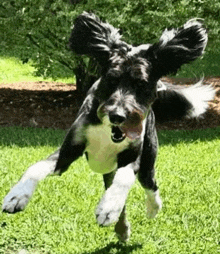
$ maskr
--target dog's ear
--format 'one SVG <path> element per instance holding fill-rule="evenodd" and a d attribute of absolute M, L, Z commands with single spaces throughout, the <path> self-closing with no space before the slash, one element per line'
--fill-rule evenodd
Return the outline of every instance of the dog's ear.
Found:
<path fill-rule="evenodd" d="M 93 57 L 100 63 L 102 67 L 107 64 L 112 54 L 116 51 L 123 51 L 128 52 L 129 48 L 128 44 L 120 40 L 121 36 L 118 30 L 111 25 L 107 23 L 103 23 L 98 17 L 93 14 L 88 13 L 84 12 L 79 16 L 77 18 L 74 27 L 71 34 L 70 41 L 70 48 L 76 53 L 81 55 L 85 55 Z"/>
<path fill-rule="evenodd" d="M 208 38 L 207 37 L 207 32 L 202 23 L 194 19 L 187 22 L 184 26 L 177 29 L 168 30 L 166 29 L 163 33 L 158 43 L 153 44 L 145 53 L 145 57 L 151 62 L 152 66 L 152 70 L 154 77 L 159 78 L 170 73 L 175 74 L 182 65 L 190 62 L 202 55 L 206 46 Z"/>

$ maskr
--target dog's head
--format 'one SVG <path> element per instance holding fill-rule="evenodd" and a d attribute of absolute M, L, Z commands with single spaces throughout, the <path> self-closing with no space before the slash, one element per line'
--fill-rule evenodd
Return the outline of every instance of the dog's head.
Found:
<path fill-rule="evenodd" d="M 107 121 L 112 127 L 112 140 L 115 142 L 120 142 L 126 137 L 133 139 L 139 137 L 142 131 L 142 123 L 157 95 L 158 85 L 158 81 L 161 77 L 170 73 L 176 73 L 179 68 L 184 64 L 192 61 L 201 56 L 205 48 L 207 41 L 207 35 L 206 30 L 200 22 L 196 20 L 191 20 L 178 29 L 165 30 L 160 38 L 158 43 L 152 44 L 144 44 L 137 47 L 134 47 L 122 41 L 118 30 L 109 24 L 101 22 L 99 18 L 92 14 L 85 12 L 76 19 L 74 28 L 71 35 L 70 42 L 70 48 L 78 54 L 84 54 L 95 58 L 101 66 L 102 72 L 101 78 L 96 93 L 100 103 L 97 113 L 98 117 L 103 121 Z"/>

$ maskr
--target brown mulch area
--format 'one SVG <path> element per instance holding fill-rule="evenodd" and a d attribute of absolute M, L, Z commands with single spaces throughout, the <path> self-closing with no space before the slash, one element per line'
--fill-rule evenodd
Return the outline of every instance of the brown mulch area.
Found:
<path fill-rule="evenodd" d="M 19 83 L 7 84 L 0 84 L 0 126 L 21 126 L 25 127 L 28 126 L 45 128 L 66 129 L 70 127 L 83 100 L 83 96 L 77 92 L 74 85 L 65 84 L 53 82 L 17 82 Z M 158 129 L 187 129 L 189 130 L 201 128 L 211 128 L 220 126 L 220 77 L 214 77 L 203 80 L 207 84 L 212 84 L 216 91 L 216 96 L 214 101 L 210 102 L 210 108 L 205 115 L 203 119 L 195 120 L 186 120 L 167 123 L 162 125 L 157 125 Z M 184 84 L 194 83 L 188 79 L 166 79 L 166 81 L 172 81 L 173 83 Z"/>

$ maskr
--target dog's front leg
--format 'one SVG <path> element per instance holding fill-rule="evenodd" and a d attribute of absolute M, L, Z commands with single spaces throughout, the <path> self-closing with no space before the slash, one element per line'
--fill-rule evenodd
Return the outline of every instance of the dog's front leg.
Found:
<path fill-rule="evenodd" d="M 51 155 L 46 159 L 38 162 L 28 168 L 27 170 L 18 182 L 10 191 L 6 196 L 3 203 L 2 210 L 5 212 L 14 213 L 23 210 L 29 201 L 39 181 L 43 180 L 47 176 L 56 173 L 62 174 L 69 166 L 76 159 L 83 154 L 85 146 L 84 140 L 79 140 L 78 136 L 76 140 L 76 132 L 79 128 L 79 124 L 78 124 L 72 126 L 65 139 L 60 149 Z"/>
<path fill-rule="evenodd" d="M 124 207 L 117 222 L 115 226 L 115 231 L 117 236 L 120 241 L 124 242 L 128 240 L 130 236 L 131 231 L 130 228 L 130 223 L 127 221 L 126 216 L 126 205 L 124 205 Z M 105 183 L 105 188 L 106 190 L 111 186 L 115 173 L 116 172 L 114 172 L 107 174 L 103 175 L 104 185 Z"/>
<path fill-rule="evenodd" d="M 3 203 L 2 209 L 4 212 L 15 213 L 15 212 L 23 210 L 27 204 L 31 197 L 36 187 L 38 182 L 46 177 L 47 175 L 52 174 L 55 168 L 56 163 L 59 156 L 59 150 L 58 150 L 47 158 L 47 159 L 40 161 L 29 167 L 27 170 L 18 182 L 10 191 L 6 196 Z"/>
<path fill-rule="evenodd" d="M 158 186 L 157 186 L 155 178 L 155 164 L 157 153 L 158 146 L 157 135 L 156 129 L 154 123 L 154 115 L 152 111 L 148 118 L 147 126 L 146 130 L 141 157 L 141 161 L 140 166 L 138 173 L 138 179 L 144 189 L 145 189 L 147 197 L 147 214 L 149 218 L 154 218 L 162 207 L 162 202 L 160 198 Z"/>
<path fill-rule="evenodd" d="M 112 223 L 117 222 L 122 211 L 125 205 L 125 203 L 129 190 L 135 181 L 135 175 L 133 167 L 133 163 L 131 163 L 127 165 L 127 166 L 119 168 L 116 172 L 113 180 L 111 186 L 107 189 L 96 210 L 96 217 L 99 224 L 105 226 L 111 225 Z"/>

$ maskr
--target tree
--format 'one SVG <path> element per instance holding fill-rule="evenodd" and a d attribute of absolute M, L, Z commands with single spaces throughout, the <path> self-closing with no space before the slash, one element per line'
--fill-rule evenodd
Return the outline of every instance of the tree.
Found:
<path fill-rule="evenodd" d="M 97 67 L 93 61 L 85 57 L 76 56 L 69 51 L 68 42 L 73 21 L 78 15 L 84 11 L 93 11 L 104 20 L 121 29 L 123 33 L 123 37 L 129 44 L 151 43 L 158 39 L 162 32 L 167 27 L 176 27 L 182 25 L 186 20 L 194 17 L 203 18 L 209 29 L 209 52 L 217 51 L 216 45 L 220 46 L 220 5 L 219 0 L 206 1 L 200 0 L 140 0 L 136 1 L 130 0 L 98 0 L 94 1 L 86 0 L 4 0 L 0 5 L 0 53 L 6 55 L 13 55 L 20 58 L 25 63 L 31 58 L 37 70 L 36 75 L 49 76 L 56 78 L 62 76 L 76 75 L 77 87 L 79 90 L 84 91 L 90 86 L 97 74 Z"/>

